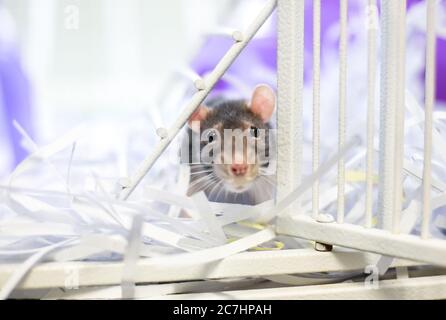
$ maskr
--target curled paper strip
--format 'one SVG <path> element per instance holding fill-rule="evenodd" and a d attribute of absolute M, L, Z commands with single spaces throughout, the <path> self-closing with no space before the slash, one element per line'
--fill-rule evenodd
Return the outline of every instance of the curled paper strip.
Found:
<path fill-rule="evenodd" d="M 49 253 L 71 242 L 72 238 L 55 244 L 37 252 L 28 258 L 11 277 L 2 288 L 0 292 L 0 300 L 4 300 L 8 298 L 11 293 L 14 289 L 20 282 L 25 276 L 30 269 Z"/>
<path fill-rule="evenodd" d="M 186 195 L 190 176 L 189 167 L 178 165 L 180 179 L 169 185 L 171 167 L 165 165 L 153 175 L 157 178 L 141 186 L 141 192 L 128 201 L 121 201 L 116 196 L 120 188 L 126 185 L 127 167 L 134 160 L 122 155 L 128 146 L 118 146 L 117 159 L 106 159 L 98 161 L 100 166 L 111 164 L 112 170 L 105 172 L 91 168 L 91 160 L 82 150 L 83 145 L 79 140 L 85 135 L 84 128 L 77 128 L 48 145 L 39 147 L 17 123 L 16 125 L 31 154 L 12 174 L 9 181 L 0 186 L 0 259 L 22 263 L 2 290 L 2 296 L 7 297 L 28 271 L 42 259 L 53 261 L 124 260 L 121 289 L 124 297 L 135 297 L 137 289 L 135 285 L 138 279 L 135 269 L 136 261 L 141 258 L 150 258 L 150 264 L 160 268 L 173 263 L 186 266 L 192 264 L 207 264 L 246 250 L 282 250 L 305 247 L 307 242 L 277 236 L 273 231 L 274 219 L 296 199 L 302 198 L 303 207 L 302 214 L 308 214 L 311 208 L 311 195 L 308 191 L 316 180 L 321 180 L 320 207 L 332 215 L 336 211 L 337 186 L 331 170 L 340 158 L 344 157 L 347 170 L 345 192 L 347 196 L 345 221 L 349 223 L 362 224 L 364 210 L 365 150 L 360 144 L 359 138 L 354 138 L 341 153 L 333 157 L 325 157 L 334 151 L 328 147 L 321 149 L 321 158 L 328 159 L 314 175 L 308 176 L 298 188 L 278 203 L 272 200 L 253 206 L 209 202 L 202 192 L 191 197 Z M 402 215 L 401 231 L 407 233 L 414 232 L 420 207 L 419 201 L 414 197 L 422 180 L 422 143 L 415 138 L 408 148 L 404 163 L 406 178 L 404 187 L 405 199 L 405 209 Z M 435 112 L 434 144 L 439 146 L 433 161 L 433 209 L 441 213 L 446 203 L 446 186 L 443 182 L 446 177 L 445 155 L 440 146 L 446 146 L 446 128 L 444 112 Z M 423 110 L 409 91 L 407 97 L 408 114 L 406 135 L 421 135 L 423 127 Z M 444 214 L 433 217 L 436 227 L 445 229 Z M 275 277 L 270 280 L 290 283 L 301 280 L 288 277 Z M 341 281 L 345 275 L 335 274 L 332 281 Z M 382 269 L 386 270 L 390 264 L 382 259 Z M 306 275 L 316 279 L 318 274 Z M 374 184 L 380 178 L 374 175 Z M 66 159 L 60 155 L 67 151 Z"/>
<path fill-rule="evenodd" d="M 227 244 L 217 247 L 202 250 L 194 252 L 162 257 L 154 258 L 149 263 L 161 267 L 164 265 L 168 265 L 172 263 L 178 265 L 202 264 L 220 260 L 226 257 L 249 249 L 257 246 L 261 244 L 274 239 L 276 235 L 274 231 L 269 228 L 258 232 L 251 235 Z"/>

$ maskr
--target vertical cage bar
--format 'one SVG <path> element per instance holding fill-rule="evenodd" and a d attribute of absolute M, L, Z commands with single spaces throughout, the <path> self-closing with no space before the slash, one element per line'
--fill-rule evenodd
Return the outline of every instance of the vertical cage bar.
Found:
<path fill-rule="evenodd" d="M 436 39 L 436 33 L 435 0 L 427 0 L 427 11 L 426 15 L 427 23 L 426 34 L 427 38 L 426 43 L 426 70 L 425 119 L 424 148 L 423 188 L 423 215 L 421 236 L 424 238 L 429 238 L 429 224 L 432 210 L 431 201 L 431 183 L 432 179 L 431 175 L 432 163 L 431 165 L 432 155 L 432 146 L 433 114 L 433 110 L 435 102 L 435 83 Z"/>
<path fill-rule="evenodd" d="M 380 145 L 379 168 L 379 180 L 378 211 L 380 215 L 379 226 L 384 229 L 390 231 L 392 230 L 392 220 L 393 216 L 395 191 L 394 187 L 395 145 L 395 120 L 398 92 L 397 77 L 399 61 L 398 48 L 398 29 L 399 1 L 389 0 L 381 0 L 381 41 L 382 45 L 381 82 L 380 107 Z"/>
<path fill-rule="evenodd" d="M 398 39 L 398 52 L 399 60 L 397 74 L 398 79 L 397 84 L 397 99 L 395 119 L 396 124 L 395 131 L 395 146 L 396 150 L 395 157 L 394 183 L 395 193 L 394 205 L 392 221 L 392 232 L 396 234 L 400 232 L 400 219 L 402 210 L 403 196 L 403 172 L 404 150 L 404 134 L 405 112 L 405 78 L 406 48 L 406 18 L 407 0 L 398 0 L 399 8 Z"/>
<path fill-rule="evenodd" d="M 368 0 L 367 16 L 368 22 L 367 26 L 368 30 L 368 95 L 367 118 L 367 144 L 366 167 L 366 206 L 365 227 L 372 228 L 373 206 L 373 183 L 374 139 L 374 129 L 375 105 L 376 101 L 375 97 L 376 85 L 377 38 L 378 20 L 378 12 L 376 0 Z"/>
<path fill-rule="evenodd" d="M 304 75 L 304 0 L 278 0 L 278 68 L 277 72 L 278 82 L 278 102 L 277 125 L 278 130 L 277 167 L 277 202 L 282 199 L 299 185 L 301 181 L 301 172 L 303 137 L 303 97 Z M 301 205 L 297 200 L 293 206 L 281 213 L 283 214 L 300 211 Z"/>
<path fill-rule="evenodd" d="M 339 72 L 339 135 L 338 147 L 341 151 L 345 144 L 346 118 L 347 94 L 347 57 L 348 35 L 348 0 L 340 0 L 340 29 L 339 52 L 340 69 Z M 338 162 L 338 192 L 337 215 L 337 223 L 344 223 L 345 205 L 345 162 L 343 158 Z"/>
<path fill-rule="evenodd" d="M 313 3 L 313 125 L 312 166 L 313 174 L 319 168 L 320 160 L 320 56 L 321 44 L 320 40 L 321 26 L 321 4 L 320 0 L 314 0 Z M 312 195 L 312 213 L 314 218 L 316 219 L 319 213 L 319 180 L 313 184 Z"/>

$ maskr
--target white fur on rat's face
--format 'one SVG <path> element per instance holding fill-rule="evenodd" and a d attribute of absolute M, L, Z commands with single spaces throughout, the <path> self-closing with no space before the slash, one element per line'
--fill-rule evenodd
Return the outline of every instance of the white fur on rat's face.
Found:
<path fill-rule="evenodd" d="M 264 193 L 266 189 L 272 185 L 271 176 L 264 175 L 269 162 L 264 157 L 269 151 L 269 140 L 268 133 L 270 127 L 268 123 L 273 113 L 275 106 L 275 96 L 273 90 L 265 85 L 260 85 L 254 91 L 250 102 L 224 101 L 218 105 L 213 107 L 202 106 L 189 118 L 189 126 L 195 134 L 199 133 L 201 140 L 200 154 L 201 164 L 192 164 L 191 169 L 191 183 L 187 194 L 192 194 L 199 191 L 205 191 L 210 200 L 218 199 L 223 191 L 233 194 L 239 194 L 248 192 L 255 194 Z M 230 131 L 231 135 L 227 136 L 226 131 Z"/>
<path fill-rule="evenodd" d="M 234 138 L 234 140 L 240 139 L 244 144 L 237 149 L 237 144 L 232 142 L 228 146 L 221 142 L 221 150 L 223 151 L 216 155 L 220 159 L 219 163 L 212 165 L 214 174 L 223 181 L 225 188 L 229 191 L 235 193 L 241 193 L 247 191 L 252 187 L 253 183 L 259 175 L 260 171 L 260 160 L 256 153 L 256 149 L 262 149 L 262 144 L 260 140 L 250 135 L 245 128 L 244 132 L 240 131 L 231 134 Z M 253 124 L 245 124 L 245 127 L 253 127 Z"/>
<path fill-rule="evenodd" d="M 248 169 L 246 174 L 242 176 L 238 176 L 231 171 L 231 165 L 214 165 L 213 167 L 215 175 L 220 178 L 224 181 L 224 185 L 227 190 L 236 193 L 241 193 L 249 190 L 252 186 L 252 184 L 257 177 L 258 177 L 259 169 L 257 165 L 248 165 Z"/>

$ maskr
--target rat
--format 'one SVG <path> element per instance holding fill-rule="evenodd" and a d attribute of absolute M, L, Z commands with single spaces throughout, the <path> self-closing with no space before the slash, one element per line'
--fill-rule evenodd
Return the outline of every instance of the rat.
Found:
<path fill-rule="evenodd" d="M 275 189 L 275 175 L 271 172 L 272 162 L 270 158 L 275 156 L 271 150 L 272 136 L 272 130 L 271 119 L 275 109 L 276 97 L 273 89 L 266 85 L 258 85 L 253 91 L 250 101 L 242 100 L 230 100 L 220 97 L 198 107 L 189 119 L 188 124 L 189 154 L 199 161 L 192 161 L 189 156 L 190 174 L 190 182 L 187 194 L 191 195 L 200 191 L 204 191 L 209 200 L 214 202 L 235 203 L 251 205 L 258 204 L 273 198 Z M 192 143 L 193 139 L 198 139 L 199 148 L 195 153 Z"/>

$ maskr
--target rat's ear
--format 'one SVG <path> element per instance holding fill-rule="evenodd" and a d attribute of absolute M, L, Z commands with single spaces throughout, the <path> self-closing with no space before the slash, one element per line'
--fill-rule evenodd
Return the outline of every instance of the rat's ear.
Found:
<path fill-rule="evenodd" d="M 274 91 L 268 86 L 263 84 L 256 87 L 253 93 L 251 100 L 251 110 L 256 114 L 261 117 L 261 118 L 265 123 L 269 121 L 274 111 L 275 107 L 276 97 Z"/>
<path fill-rule="evenodd" d="M 199 123 L 204 120 L 207 116 L 209 112 L 209 108 L 203 105 L 200 105 L 190 117 L 188 121 L 188 125 L 192 130 L 197 129 L 197 128 L 196 124 Z"/>

